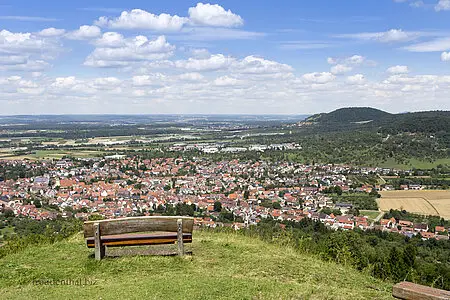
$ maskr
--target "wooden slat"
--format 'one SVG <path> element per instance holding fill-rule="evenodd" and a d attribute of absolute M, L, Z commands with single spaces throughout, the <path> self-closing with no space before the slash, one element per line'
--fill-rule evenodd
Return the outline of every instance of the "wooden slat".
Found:
<path fill-rule="evenodd" d="M 86 238 L 94 236 L 94 224 L 98 223 L 100 227 L 101 235 L 110 235 L 128 233 L 132 233 L 150 231 L 161 231 L 176 232 L 178 231 L 177 220 L 181 218 L 183 221 L 183 233 L 191 233 L 193 230 L 194 219 L 188 217 L 166 217 L 153 216 L 149 217 L 138 217 L 115 219 L 84 222 L 84 237 Z"/>
<path fill-rule="evenodd" d="M 177 233 L 166 233 L 158 232 L 157 233 L 153 233 L 131 234 L 111 235 L 105 236 L 101 236 L 101 243 L 105 244 L 104 243 L 116 241 L 134 240 L 149 239 L 159 239 L 163 238 L 170 239 L 177 239 Z M 184 239 L 188 238 L 192 238 L 192 234 L 190 233 L 183 233 L 183 237 Z M 92 237 L 85 240 L 89 243 L 94 244 L 94 238 Z"/>
<path fill-rule="evenodd" d="M 447 291 L 433 288 L 426 286 L 416 284 L 409 282 L 402 282 L 394 285 L 392 294 L 395 298 L 407 300 L 442 300 L 446 300 L 450 299 L 450 291 Z"/>
<path fill-rule="evenodd" d="M 151 245 L 157 245 L 174 244 L 178 240 L 175 238 L 173 239 L 161 239 L 139 240 L 122 241 L 118 242 L 108 242 L 104 244 L 105 246 L 110 247 L 121 247 L 130 246 Z M 183 239 L 184 244 L 185 243 L 192 243 L 192 239 Z M 87 244 L 88 249 L 89 248 L 94 248 L 94 244 Z"/>
<path fill-rule="evenodd" d="M 152 235 L 148 234 L 132 235 L 118 235 L 102 236 L 101 241 L 102 245 L 110 247 L 128 246 L 141 245 L 146 245 L 169 244 L 173 244 L 178 240 L 177 234 L 164 234 Z M 183 233 L 183 242 L 188 243 L 192 243 L 192 234 L 188 233 Z M 87 238 L 86 241 L 88 248 L 95 248 L 94 238 Z"/>

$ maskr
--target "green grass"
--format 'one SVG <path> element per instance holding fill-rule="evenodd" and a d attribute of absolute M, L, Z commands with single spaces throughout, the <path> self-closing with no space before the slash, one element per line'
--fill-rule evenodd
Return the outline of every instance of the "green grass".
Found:
<path fill-rule="evenodd" d="M 11 226 L 7 226 L 7 227 L 0 229 L 0 243 L 3 239 L 3 235 L 7 234 L 8 235 L 14 234 L 14 228 Z"/>
<path fill-rule="evenodd" d="M 260 240 L 233 233 L 194 232 L 194 243 L 187 247 L 193 251 L 193 256 L 179 257 L 145 256 L 125 256 L 117 258 L 107 258 L 99 262 L 92 258 L 93 249 L 87 249 L 80 235 L 56 244 L 30 248 L 22 252 L 6 256 L 0 262 L 0 299 L 185 299 L 390 299 L 392 285 L 378 280 L 345 266 L 321 261 L 317 257 L 301 253 L 291 248 L 266 243 Z M 95 285 L 34 285 L 33 280 L 61 280 L 63 279 L 95 281 Z"/>
<path fill-rule="evenodd" d="M 360 215 L 363 216 L 368 216 L 369 219 L 374 220 L 380 213 L 379 211 L 373 210 L 360 210 Z"/>
<path fill-rule="evenodd" d="M 385 162 L 380 163 L 376 164 L 378 167 L 391 168 L 406 170 L 408 170 L 412 168 L 421 169 L 431 169 L 441 164 L 444 165 L 450 165 L 450 158 L 444 158 L 442 159 L 438 159 L 432 162 L 419 160 L 417 159 L 410 159 L 408 164 L 400 164 L 396 162 L 392 159 L 389 159 Z"/>

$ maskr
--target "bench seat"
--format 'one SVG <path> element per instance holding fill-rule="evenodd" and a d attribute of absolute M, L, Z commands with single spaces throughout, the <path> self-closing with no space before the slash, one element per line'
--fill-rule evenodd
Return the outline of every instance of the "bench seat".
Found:
<path fill-rule="evenodd" d="M 101 236 L 101 241 L 102 245 L 109 247 L 136 246 L 143 245 L 171 244 L 175 244 L 177 240 L 177 233 L 148 233 L 146 234 L 132 234 L 110 235 Z M 192 243 L 192 233 L 183 233 L 183 243 Z M 95 248 L 95 242 L 94 237 L 89 237 L 91 238 L 86 238 L 87 248 Z"/>

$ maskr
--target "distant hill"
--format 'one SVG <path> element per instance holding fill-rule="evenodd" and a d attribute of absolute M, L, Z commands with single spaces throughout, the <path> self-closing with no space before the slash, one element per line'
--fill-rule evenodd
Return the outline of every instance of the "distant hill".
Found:
<path fill-rule="evenodd" d="M 319 126 L 324 125 L 327 130 L 331 130 L 330 125 L 341 131 L 359 129 L 375 130 L 387 133 L 410 132 L 437 133 L 435 132 L 448 132 L 450 127 L 450 111 L 430 111 L 406 113 L 395 114 L 391 114 L 384 111 L 368 107 L 353 107 L 338 109 L 329 113 L 322 113 L 311 116 L 304 121 L 307 122 L 312 122 Z"/>
<path fill-rule="evenodd" d="M 378 122 L 383 131 L 394 133 L 399 132 L 417 132 L 430 133 L 445 132 L 450 133 L 450 111 L 426 111 L 424 112 L 420 112 L 406 113 L 391 115 L 391 117 L 383 119 Z"/>
<path fill-rule="evenodd" d="M 306 161 L 310 161 L 330 163 L 345 163 L 368 166 L 382 166 L 409 169 L 413 168 L 428 169 L 441 165 L 450 165 L 450 111 L 429 111 L 392 114 L 373 108 L 365 107 L 363 108 L 342 108 L 329 113 L 316 114 L 299 123 L 299 140 L 302 145 L 302 158 Z M 301 135 L 309 137 L 300 141 Z"/>
<path fill-rule="evenodd" d="M 341 108 L 329 113 L 324 113 L 313 115 L 306 119 L 307 122 L 332 123 L 349 123 L 364 122 L 380 120 L 392 116 L 391 114 L 380 110 L 368 107 L 351 107 L 349 108 Z"/>
<path fill-rule="evenodd" d="M 351 267 L 323 261 L 315 256 L 298 251 L 288 247 L 265 243 L 261 240 L 233 233 L 215 233 L 194 231 L 193 243 L 185 246 L 193 251 L 193 255 L 184 258 L 155 256 L 128 256 L 105 259 L 97 263 L 92 256 L 93 250 L 86 247 L 81 235 L 52 245 L 30 247 L 21 252 L 3 257 L 0 261 L 0 294 L 3 299 L 177 299 L 314 299 L 391 299 L 392 284 L 375 279 L 367 274 L 356 271 Z M 88 285 L 45 285 L 40 283 L 63 280 L 79 281 Z"/>

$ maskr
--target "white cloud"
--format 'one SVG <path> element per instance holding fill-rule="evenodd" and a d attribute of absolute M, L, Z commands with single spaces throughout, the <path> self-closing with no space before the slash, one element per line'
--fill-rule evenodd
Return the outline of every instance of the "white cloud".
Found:
<path fill-rule="evenodd" d="M 54 82 L 50 85 L 51 87 L 60 88 L 65 88 L 70 87 L 78 83 L 78 82 L 74 76 L 70 76 L 66 77 L 59 77 L 55 78 Z"/>
<path fill-rule="evenodd" d="M 167 76 L 161 73 L 153 73 L 151 74 L 135 76 L 132 77 L 132 85 L 135 86 L 139 87 L 146 86 L 158 86 L 162 85 L 166 82 L 168 81 L 168 80 Z"/>
<path fill-rule="evenodd" d="M 225 10 L 224 8 L 217 4 L 212 5 L 208 4 L 199 3 L 194 7 L 189 8 L 189 18 L 194 24 L 206 26 L 229 27 L 235 27 L 243 25 L 244 21 L 240 16 L 233 13 L 229 10 Z"/>
<path fill-rule="evenodd" d="M 41 38 L 35 36 L 30 33 L 15 33 L 5 30 L 0 30 L 0 52 L 7 53 L 17 53 L 22 54 L 32 52 L 39 52 L 45 49 L 52 48 L 54 44 Z"/>
<path fill-rule="evenodd" d="M 404 47 L 404 49 L 413 52 L 439 52 L 443 51 L 450 50 L 450 38 L 439 38 L 427 42 L 419 43 Z"/>
<path fill-rule="evenodd" d="M 20 76 L 14 75 L 7 78 L 8 81 L 17 81 L 23 78 Z"/>
<path fill-rule="evenodd" d="M 239 60 L 233 57 L 222 55 L 224 54 L 215 54 L 207 56 L 201 56 L 204 58 L 198 58 L 192 57 L 186 60 L 179 60 L 175 62 L 175 67 L 193 71 L 209 71 L 228 70 L 236 75 L 238 74 L 250 76 L 263 76 L 268 75 L 272 77 L 281 77 L 285 75 L 292 75 L 293 68 L 289 65 L 280 63 L 275 61 L 267 60 L 263 58 L 251 55 Z"/>
<path fill-rule="evenodd" d="M 165 14 L 156 15 L 141 9 L 134 9 L 130 11 L 123 11 L 119 17 L 112 19 L 105 17 L 100 17 L 94 24 L 101 27 L 106 27 L 116 29 L 141 29 L 157 31 L 178 31 L 188 22 L 187 18 Z"/>
<path fill-rule="evenodd" d="M 105 77 L 101 78 L 97 78 L 92 81 L 94 85 L 99 86 L 116 86 L 121 83 L 121 82 L 122 81 L 115 77 Z"/>
<path fill-rule="evenodd" d="M 350 64 L 354 65 L 358 65 L 362 64 L 365 60 L 365 57 L 364 57 L 360 55 L 354 55 L 352 56 L 345 59 L 344 58 L 344 62 Z"/>
<path fill-rule="evenodd" d="M 266 34 L 261 32 L 257 32 L 241 30 L 230 28 L 206 27 L 190 27 L 182 29 L 182 30 L 180 35 L 173 35 L 172 39 L 182 40 L 197 41 L 202 41 L 225 40 L 238 40 L 257 39 L 266 36 Z"/>
<path fill-rule="evenodd" d="M 233 71 L 244 74 L 265 74 L 284 73 L 288 73 L 293 71 L 292 67 L 286 64 L 282 64 L 275 61 L 267 60 L 263 58 L 255 56 L 248 56 L 238 62 L 234 63 L 233 67 Z"/>
<path fill-rule="evenodd" d="M 197 72 L 192 72 L 190 73 L 184 73 L 178 76 L 178 78 L 184 81 L 189 81 L 198 82 L 204 80 L 205 78 L 203 75 Z"/>
<path fill-rule="evenodd" d="M 445 61 L 450 61 L 450 52 L 443 52 L 441 55 L 441 60 L 447 62 Z"/>
<path fill-rule="evenodd" d="M 5 30 L 0 30 L 0 71 L 41 71 L 50 67 L 50 64 L 46 61 L 54 58 L 62 48 L 54 39 L 46 38 L 30 33 L 16 33 Z"/>
<path fill-rule="evenodd" d="M 409 73 L 409 68 L 406 66 L 397 65 L 395 66 L 389 67 L 387 70 L 388 73 L 393 74 L 405 74 Z"/>
<path fill-rule="evenodd" d="M 39 36 L 46 37 L 55 37 L 63 35 L 65 32 L 65 30 L 63 29 L 57 29 L 52 27 L 41 30 L 38 34 Z"/>
<path fill-rule="evenodd" d="M 89 79 L 77 78 L 74 76 L 68 76 L 66 77 L 57 77 L 49 84 L 47 89 L 49 94 L 62 96 L 66 95 L 77 96 L 86 96 L 95 97 L 100 94 L 105 93 L 105 95 L 117 94 L 122 92 L 122 80 L 115 77 L 102 77 Z"/>
<path fill-rule="evenodd" d="M 347 82 L 350 84 L 362 84 L 366 82 L 366 79 L 364 75 L 362 74 L 355 74 L 355 75 L 347 77 Z"/>
<path fill-rule="evenodd" d="M 337 64 L 331 68 L 331 73 L 335 75 L 348 73 L 349 72 L 352 70 L 352 67 L 345 65 L 341 64 Z"/>
<path fill-rule="evenodd" d="M 235 60 L 234 58 L 220 54 L 214 54 L 209 57 L 204 59 L 190 58 L 187 60 L 179 60 L 174 63 L 177 68 L 182 68 L 187 70 L 198 71 L 210 71 L 228 69 Z"/>
<path fill-rule="evenodd" d="M 114 34 L 109 34 L 105 39 L 105 35 L 94 43 L 102 46 L 95 49 L 85 60 L 84 65 L 95 67 L 120 67 L 129 66 L 131 62 L 157 60 L 165 59 L 173 55 L 174 48 L 176 47 L 167 42 L 165 36 L 160 36 L 154 40 L 150 40 L 144 36 L 138 36 L 128 39 L 124 39 L 120 35 Z"/>
<path fill-rule="evenodd" d="M 435 10 L 439 12 L 439 11 L 443 11 L 450 10 L 450 0 L 438 0 L 440 1 L 436 4 L 435 9 Z"/>
<path fill-rule="evenodd" d="M 351 34 L 344 34 L 336 35 L 336 37 L 343 38 L 347 38 L 374 41 L 385 43 L 401 42 L 405 42 L 414 40 L 420 37 L 425 35 L 429 35 L 428 33 L 403 31 L 402 29 L 392 29 L 385 32 L 367 32 Z"/>
<path fill-rule="evenodd" d="M 47 62 L 43 60 L 38 60 L 28 59 L 23 63 L 0 65 L 0 70 L 5 71 L 15 71 L 32 72 L 43 71 L 49 68 L 50 68 L 51 65 Z"/>
<path fill-rule="evenodd" d="M 175 15 L 163 14 L 157 15 L 141 9 L 134 9 L 130 11 L 123 11 L 119 17 L 111 18 L 104 16 L 93 22 L 97 26 L 115 29 L 142 30 L 149 30 L 157 32 L 166 32 L 174 34 L 173 38 L 180 40 L 198 40 L 200 41 L 209 40 L 253 39 L 265 36 L 265 33 L 233 29 L 244 24 L 241 17 L 224 8 L 217 4 L 208 4 L 198 3 L 196 6 L 189 9 L 189 17 L 182 17 Z"/>
<path fill-rule="evenodd" d="M 0 55 L 0 65 L 4 65 L 2 66 L 9 65 L 13 65 L 24 64 L 28 61 L 28 57 L 27 56 L 15 55 Z"/>
<path fill-rule="evenodd" d="M 118 32 L 105 32 L 107 33 L 103 33 L 102 37 L 96 40 L 95 40 L 94 44 L 98 47 L 111 47 L 109 48 L 121 47 L 125 45 L 125 40 L 122 34 L 116 33 Z"/>
<path fill-rule="evenodd" d="M 367 79 L 361 74 L 338 78 L 329 73 L 309 73 L 299 77 L 255 81 L 248 74 L 235 74 L 231 66 L 227 71 L 211 79 L 195 73 L 174 74 L 175 70 L 169 70 L 165 73 L 153 73 L 127 78 L 118 78 L 111 76 L 96 78 L 67 76 L 56 78 L 45 76 L 33 78 L 28 75 L 0 77 L 0 101 L 20 98 L 20 105 L 15 105 L 16 101 L 9 101 L 7 105 L 2 106 L 2 113 L 88 113 L 113 113 L 119 111 L 125 113 L 142 113 L 142 111 L 151 111 L 157 113 L 303 113 L 302 107 L 307 107 L 309 112 L 323 111 L 325 106 L 331 109 L 346 106 L 373 106 L 390 111 L 403 111 L 406 105 L 410 110 L 431 109 L 448 109 L 448 96 L 450 92 L 450 76 L 430 75 L 410 76 L 406 74 L 392 75 L 381 81 Z M 432 99 L 424 103 L 423 98 Z M 81 103 L 89 103 L 89 105 L 76 105 Z"/>
<path fill-rule="evenodd" d="M 366 60 L 367 59 L 363 56 L 359 55 L 352 55 L 354 56 L 346 57 L 328 57 L 327 59 L 327 63 L 331 65 L 335 65 L 330 69 L 331 74 L 338 75 L 347 73 L 353 70 L 354 67 L 357 67 L 363 64 Z"/>
<path fill-rule="evenodd" d="M 443 87 L 450 88 L 450 76 L 446 75 L 442 76 L 434 75 L 421 75 L 411 76 L 399 74 L 397 75 L 392 75 L 382 82 L 386 84 L 397 85 L 420 85 L 424 87 L 431 88 L 441 85 Z"/>
<path fill-rule="evenodd" d="M 83 25 L 79 27 L 79 29 L 72 31 L 67 34 L 66 35 L 67 38 L 77 40 L 93 39 L 101 35 L 101 31 L 99 27 L 95 26 L 85 25 Z"/>
<path fill-rule="evenodd" d="M 302 79 L 308 83 L 324 84 L 327 83 L 334 81 L 336 77 L 331 73 L 327 72 L 314 72 L 312 73 L 307 73 L 302 76 Z"/>
<path fill-rule="evenodd" d="M 338 57 L 328 57 L 327 59 L 327 63 L 333 65 L 337 64 L 350 65 L 355 65 L 355 66 L 363 64 L 366 60 L 367 59 L 363 56 L 359 55 L 352 55 L 354 56 L 340 58 Z"/>
<path fill-rule="evenodd" d="M 138 90 L 133 90 L 132 95 L 136 97 L 142 97 L 146 96 L 147 92 L 144 90 L 140 90 L 140 89 Z"/>
<path fill-rule="evenodd" d="M 60 19 L 43 17 L 27 16 L 0 16 L 0 19 L 7 20 L 23 21 L 40 22 L 49 22 L 60 21 Z"/>
<path fill-rule="evenodd" d="M 336 58 L 330 57 L 327 58 L 327 63 L 333 65 L 333 64 L 337 64 L 337 62 L 338 62 Z"/>
<path fill-rule="evenodd" d="M 200 49 L 192 49 L 190 52 L 193 58 L 198 58 L 202 59 L 209 58 L 211 55 L 207 49 L 202 48 Z"/>
<path fill-rule="evenodd" d="M 222 87 L 229 86 L 236 86 L 244 82 L 242 81 L 237 79 L 229 76 L 223 76 L 216 78 L 213 82 L 213 84 L 216 86 L 224 86 Z"/>

